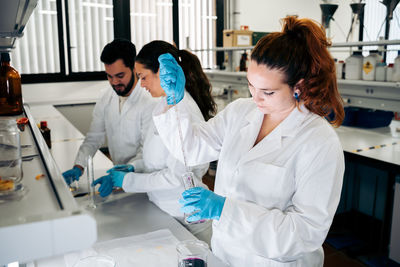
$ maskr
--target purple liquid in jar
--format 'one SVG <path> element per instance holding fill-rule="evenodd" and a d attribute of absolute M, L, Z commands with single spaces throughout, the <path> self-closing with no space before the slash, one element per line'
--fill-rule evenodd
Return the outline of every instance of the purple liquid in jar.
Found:
<path fill-rule="evenodd" d="M 180 267 L 207 267 L 207 265 L 205 261 L 199 258 L 188 258 L 180 261 L 179 266 Z"/>

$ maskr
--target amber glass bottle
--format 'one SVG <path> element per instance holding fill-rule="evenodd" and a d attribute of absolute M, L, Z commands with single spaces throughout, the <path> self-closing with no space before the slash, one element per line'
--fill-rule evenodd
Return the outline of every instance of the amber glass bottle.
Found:
<path fill-rule="evenodd" d="M 9 53 L 1 53 L 0 79 L 0 115 L 18 115 L 22 113 L 22 109 L 23 105 L 22 101 L 21 84 L 21 78 L 18 72 L 14 68 L 10 66 L 10 57 Z"/>

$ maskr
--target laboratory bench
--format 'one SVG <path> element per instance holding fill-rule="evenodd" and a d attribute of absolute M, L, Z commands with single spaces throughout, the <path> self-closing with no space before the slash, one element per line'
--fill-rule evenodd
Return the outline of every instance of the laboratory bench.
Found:
<path fill-rule="evenodd" d="M 105 198 L 95 195 L 96 208 L 92 207 L 89 196 L 85 195 L 88 187 L 86 172 L 81 176 L 78 189 L 72 193 L 60 174 L 73 166 L 75 157 L 84 137 L 51 103 L 62 104 L 75 102 L 72 98 L 57 102 L 42 97 L 41 102 L 34 93 L 35 100 L 31 102 L 24 94 L 25 114 L 29 119 L 30 123 L 21 134 L 22 156 L 30 161 L 23 161 L 23 179 L 24 193 L 17 199 L 0 204 L 0 244 L 0 266 L 15 261 L 32 266 L 71 266 L 80 258 L 98 253 L 116 255 L 117 261 L 122 257 L 125 261 L 129 260 L 130 254 L 143 257 L 161 257 L 167 266 L 177 266 L 176 245 L 180 240 L 197 239 L 177 221 L 148 200 L 147 194 L 134 194 L 117 191 Z M 105 175 L 107 170 L 113 166 L 111 160 L 98 150 L 93 160 L 95 178 Z M 52 148 L 48 148 L 37 126 L 38 121 L 46 120 L 51 131 Z M 209 251 L 208 266 L 226 266 Z M 90 103 L 98 100 L 97 90 L 89 90 L 92 96 L 84 98 Z M 132 247 L 135 251 L 124 252 L 124 247 Z M 135 262 L 141 266 L 151 266 L 146 263 Z M 74 199 L 73 195 L 84 195 Z M 80 88 L 75 97 L 80 96 Z"/>
<path fill-rule="evenodd" d="M 355 210 L 360 213 L 379 221 L 379 228 L 370 228 L 368 232 L 377 229 L 379 238 L 370 240 L 378 242 L 377 250 L 387 250 L 389 242 L 391 257 L 400 260 L 396 255 L 400 255 L 400 237 L 398 227 L 400 223 L 400 131 L 400 122 L 393 121 L 389 127 L 370 129 L 343 126 L 336 129 L 344 150 L 346 162 L 346 169 L 341 199 L 336 218 Z M 100 97 L 103 91 L 110 87 L 107 80 L 98 82 L 85 82 L 38 84 L 27 84 L 22 87 L 24 100 L 29 106 L 33 115 L 38 121 L 44 119 L 48 120 L 49 127 L 55 129 L 60 127 L 57 123 L 61 125 L 69 125 L 59 133 L 52 132 L 53 145 L 52 154 L 62 172 L 71 167 L 76 153 L 84 137 L 68 120 L 58 110 L 58 106 L 69 105 L 74 108 L 78 105 L 88 104 L 93 105 Z M 245 75 L 226 77 L 232 84 L 227 94 L 214 97 L 218 106 L 218 111 L 222 110 L 228 103 L 238 97 L 248 97 L 247 91 L 240 89 L 246 87 Z M 99 151 L 94 158 L 94 166 L 101 166 L 104 164 L 95 162 L 108 159 Z M 353 224 L 355 228 L 367 224 L 364 217 L 360 220 L 355 220 Z M 101 223 L 98 223 L 99 231 L 99 240 L 104 240 L 102 236 Z M 98 171 L 97 176 L 110 166 L 112 162 L 108 162 L 108 166 Z M 139 199 L 139 196 L 125 196 L 128 198 Z M 111 206 L 112 202 L 105 204 Z M 179 238 L 179 234 L 173 233 Z M 213 72 L 206 75 L 216 74 Z M 130 234 L 138 234 L 134 232 Z"/>

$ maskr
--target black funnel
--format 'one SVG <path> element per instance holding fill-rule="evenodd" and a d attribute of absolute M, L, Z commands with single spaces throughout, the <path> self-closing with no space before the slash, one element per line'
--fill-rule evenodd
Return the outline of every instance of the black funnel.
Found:
<path fill-rule="evenodd" d="M 338 7 L 338 5 L 336 4 L 320 4 L 320 6 L 322 13 L 322 23 L 324 27 L 325 28 L 329 28 L 329 23 Z"/>
<path fill-rule="evenodd" d="M 364 11 L 365 3 L 354 3 L 350 4 L 350 5 L 353 13 L 356 14 L 361 15 Z"/>
<path fill-rule="evenodd" d="M 387 8 L 387 13 L 389 17 L 389 19 L 392 19 L 393 17 L 393 12 L 395 9 L 397 5 L 400 1 L 400 0 L 382 0 L 381 3 L 384 4 Z"/>

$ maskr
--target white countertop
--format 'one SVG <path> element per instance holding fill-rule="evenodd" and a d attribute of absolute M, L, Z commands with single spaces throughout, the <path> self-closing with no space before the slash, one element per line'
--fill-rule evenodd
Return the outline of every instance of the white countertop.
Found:
<path fill-rule="evenodd" d="M 43 120 L 46 120 L 48 124 L 48 128 L 51 129 L 51 135 L 52 147 L 50 151 L 61 172 L 63 172 L 73 167 L 75 158 L 80 146 L 84 140 L 84 136 L 55 108 L 51 105 L 34 105 L 30 107 L 30 111 L 36 122 Z M 110 159 L 105 156 L 101 151 L 97 151 L 93 159 L 93 163 L 95 172 L 95 178 L 105 175 L 107 170 L 113 167 L 113 165 Z"/>
<path fill-rule="evenodd" d="M 106 89 L 111 87 L 109 83 L 106 79 L 105 81 L 97 81 L 75 82 L 51 83 L 22 84 L 22 92 L 24 103 L 28 103 L 30 106 L 35 105 L 60 105 L 71 104 L 94 103 L 98 100 Z"/>
<path fill-rule="evenodd" d="M 357 154 L 362 156 L 400 166 L 400 121 L 394 121 L 394 119 L 390 125 L 391 126 L 371 129 L 366 129 L 342 126 L 336 129 L 344 150 L 346 152 Z"/>

